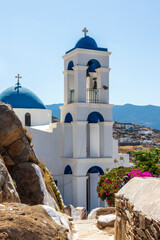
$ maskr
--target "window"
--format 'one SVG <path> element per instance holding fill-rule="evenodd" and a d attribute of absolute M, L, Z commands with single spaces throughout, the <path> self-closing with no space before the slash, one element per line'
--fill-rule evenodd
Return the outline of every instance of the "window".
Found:
<path fill-rule="evenodd" d="M 31 126 L 31 114 L 30 113 L 26 113 L 25 116 L 25 126 Z"/>

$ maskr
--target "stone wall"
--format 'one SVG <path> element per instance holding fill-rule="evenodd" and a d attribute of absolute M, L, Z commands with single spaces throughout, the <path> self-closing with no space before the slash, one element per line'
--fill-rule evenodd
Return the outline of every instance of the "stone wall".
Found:
<path fill-rule="evenodd" d="M 143 239 L 152 240 L 156 240 L 160 239 L 160 179 L 152 178 L 140 178 L 136 177 L 129 181 L 116 195 L 116 212 L 115 235 L 115 240 L 145 240 Z"/>

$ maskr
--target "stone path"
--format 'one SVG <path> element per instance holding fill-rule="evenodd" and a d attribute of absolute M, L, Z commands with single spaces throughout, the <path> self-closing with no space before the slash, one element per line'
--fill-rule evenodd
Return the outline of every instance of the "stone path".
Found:
<path fill-rule="evenodd" d="M 96 225 L 97 220 L 93 219 L 95 220 L 79 220 L 73 221 L 73 233 L 72 238 L 74 240 L 114 240 L 113 229 L 109 229 L 112 231 L 103 230 L 99 230 Z"/>

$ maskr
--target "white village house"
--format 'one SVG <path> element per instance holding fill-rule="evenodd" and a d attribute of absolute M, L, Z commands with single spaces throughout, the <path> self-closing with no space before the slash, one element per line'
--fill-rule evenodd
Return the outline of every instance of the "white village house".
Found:
<path fill-rule="evenodd" d="M 64 200 L 64 204 L 73 204 L 75 207 L 80 206 L 86 206 L 88 211 L 96 207 L 106 205 L 97 196 L 96 188 L 100 175 L 104 173 L 106 168 L 113 168 L 119 165 L 129 166 L 129 156 L 125 154 L 118 154 L 118 141 L 113 139 L 112 132 L 113 123 L 112 116 L 112 111 L 113 105 L 109 103 L 109 73 L 111 69 L 109 67 L 109 57 L 111 54 L 107 48 L 102 48 L 98 47 L 96 41 L 92 38 L 86 35 L 86 27 L 83 31 L 84 35 L 77 43 L 74 48 L 70 50 L 63 56 L 64 62 L 64 105 L 60 107 L 61 113 L 61 117 L 60 122 L 51 123 L 51 111 L 47 109 L 38 97 L 32 92 L 19 83 L 20 76 L 18 74 L 18 83 L 13 87 L 7 89 L 0 94 L 0 101 L 11 104 L 14 110 L 24 125 L 28 126 L 33 138 L 34 149 L 39 160 L 42 156 L 47 167 L 53 174 Z M 119 163 L 115 163 L 115 158 Z"/>

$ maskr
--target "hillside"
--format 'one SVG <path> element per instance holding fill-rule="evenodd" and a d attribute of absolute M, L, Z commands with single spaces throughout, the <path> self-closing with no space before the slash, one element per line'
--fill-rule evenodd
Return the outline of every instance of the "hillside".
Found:
<path fill-rule="evenodd" d="M 113 121 L 117 122 L 126 123 L 131 123 L 145 126 L 160 130 L 160 107 L 158 106 L 149 105 L 145 106 L 139 106 L 130 104 L 126 104 L 124 105 L 115 105 L 113 109 Z M 52 111 L 53 116 L 60 119 L 60 111 L 59 106 L 61 106 L 64 104 L 54 104 L 50 105 L 46 105 L 47 110 L 48 109 L 51 109 Z"/>
<path fill-rule="evenodd" d="M 160 145 L 160 130 L 153 129 L 138 125 L 133 124 L 121 123 L 115 122 L 113 128 L 113 134 L 114 138 L 119 140 L 119 152 L 124 153 L 130 154 L 130 160 L 134 160 L 135 159 L 131 156 L 133 152 L 140 150 L 146 150 L 150 148 L 158 147 L 159 149 Z"/>

